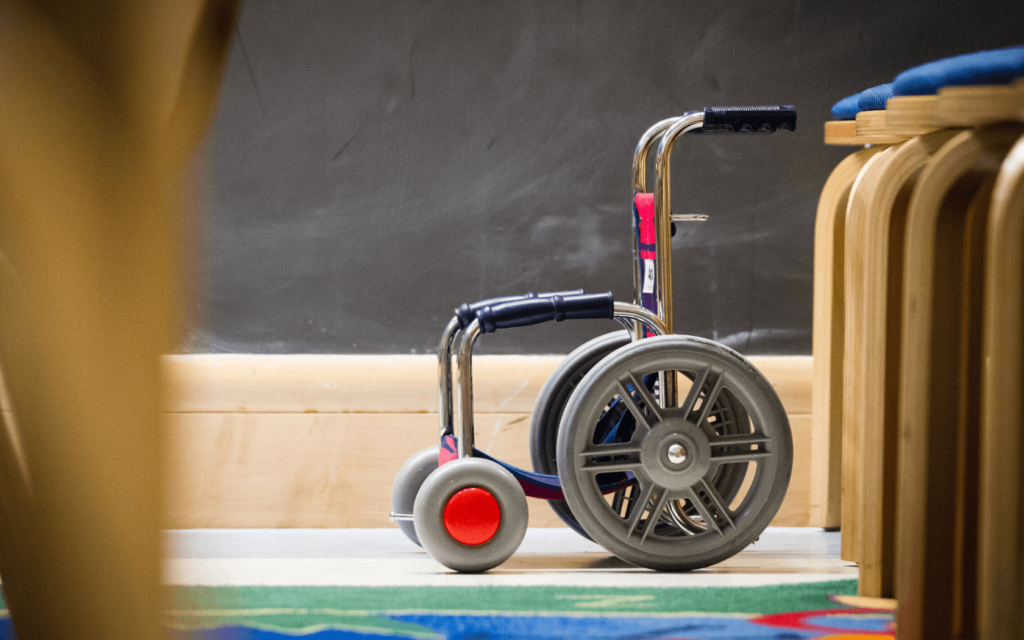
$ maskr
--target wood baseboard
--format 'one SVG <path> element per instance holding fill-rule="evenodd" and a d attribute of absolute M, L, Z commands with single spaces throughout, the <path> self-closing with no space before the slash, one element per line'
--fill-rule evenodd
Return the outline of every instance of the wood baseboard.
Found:
<path fill-rule="evenodd" d="M 169 443 L 168 525 L 174 528 L 267 527 L 387 527 L 392 479 L 413 452 L 436 443 L 437 425 L 436 358 L 428 356 L 274 356 L 204 355 L 167 357 L 164 361 L 169 387 L 165 416 Z M 530 411 L 541 387 L 562 356 L 484 356 L 474 359 L 477 447 L 510 463 L 529 468 L 528 432 Z M 789 413 L 794 437 L 794 469 L 788 496 L 773 524 L 780 526 L 808 525 L 810 478 L 811 357 L 763 357 L 751 359 L 774 385 Z M 545 503 L 530 499 L 530 526 L 563 526 Z"/>
<path fill-rule="evenodd" d="M 438 409 L 437 359 L 433 356 L 391 355 L 225 355 L 166 356 L 162 361 L 168 391 L 164 411 L 170 413 L 436 413 Z M 564 356 L 478 356 L 473 358 L 474 402 L 476 412 L 530 412 L 540 389 Z M 769 378 L 789 414 L 811 413 L 811 358 L 807 356 L 755 356 L 748 359 Z"/>

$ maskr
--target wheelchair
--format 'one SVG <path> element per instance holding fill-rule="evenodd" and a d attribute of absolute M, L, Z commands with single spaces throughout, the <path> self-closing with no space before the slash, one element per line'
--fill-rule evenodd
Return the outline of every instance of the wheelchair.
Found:
<path fill-rule="evenodd" d="M 792 470 L 793 445 L 787 415 L 771 384 L 748 360 L 724 344 L 672 332 L 671 233 L 675 223 L 707 219 L 702 215 L 671 214 L 670 159 L 675 141 L 684 134 L 761 133 L 796 129 L 796 112 L 792 106 L 757 107 L 713 107 L 658 122 L 641 136 L 633 157 L 634 302 L 615 301 L 611 293 L 586 294 L 579 290 L 494 298 L 458 307 L 443 333 L 438 351 L 440 444 L 414 454 L 401 469 L 393 484 L 391 517 L 407 537 L 448 568 L 461 572 L 484 572 L 505 562 L 521 544 L 528 524 L 527 496 L 545 499 L 568 526 L 629 563 L 661 571 L 688 571 L 721 562 L 753 543 L 775 516 L 786 494 Z M 543 386 L 531 415 L 530 448 L 533 471 L 522 470 L 474 448 L 472 354 L 480 335 L 551 321 L 614 318 L 625 328 L 587 342 L 568 355 Z M 655 193 L 647 192 L 647 158 L 657 144 Z M 458 368 L 458 389 L 453 389 L 453 354 Z"/>

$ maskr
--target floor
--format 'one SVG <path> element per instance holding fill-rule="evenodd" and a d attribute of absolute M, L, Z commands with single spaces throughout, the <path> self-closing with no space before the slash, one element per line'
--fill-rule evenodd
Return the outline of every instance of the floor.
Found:
<path fill-rule="evenodd" d="M 617 559 L 601 547 L 566 529 L 529 529 L 520 550 L 508 562 L 485 574 L 465 575 L 449 571 L 394 529 L 208 529 L 172 530 L 165 533 L 164 581 L 171 585 L 300 586 L 547 586 L 682 587 L 752 586 L 857 579 L 857 566 L 839 559 L 840 534 L 816 528 L 768 528 L 756 543 L 732 558 L 712 567 L 687 573 L 661 573 L 635 567 Z"/>

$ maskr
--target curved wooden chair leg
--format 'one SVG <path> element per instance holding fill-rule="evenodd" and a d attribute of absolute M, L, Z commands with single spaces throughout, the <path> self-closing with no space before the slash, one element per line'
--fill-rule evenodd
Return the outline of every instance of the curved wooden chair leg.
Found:
<path fill-rule="evenodd" d="M 976 526 L 976 468 L 971 469 L 971 447 L 976 447 L 980 418 L 980 340 L 970 338 L 979 332 L 981 302 L 978 277 L 984 246 L 984 218 L 993 178 L 1003 158 L 1022 130 L 1018 127 L 993 127 L 959 132 L 931 158 L 918 179 L 908 208 L 904 265 L 901 385 L 899 403 L 899 450 L 896 592 L 899 602 L 897 622 L 901 638 L 932 638 L 970 636 L 973 632 L 975 562 L 971 542 Z"/>
<path fill-rule="evenodd" d="M 844 344 L 844 252 L 846 212 L 853 183 L 870 158 L 881 152 L 882 146 L 860 149 L 846 157 L 833 171 L 824 185 L 817 210 L 815 233 L 813 319 L 813 347 L 811 499 L 809 518 L 811 526 L 834 528 L 840 525 L 842 441 L 843 354 Z"/>
<path fill-rule="evenodd" d="M 842 439 L 841 558 L 851 562 L 859 562 L 860 460 L 862 456 L 861 439 L 863 419 L 862 415 L 864 382 L 862 378 L 863 364 L 860 360 L 863 348 L 864 254 L 864 231 L 872 222 L 875 214 L 867 204 L 878 185 L 884 178 L 890 164 L 900 145 L 896 145 L 885 150 L 871 158 L 860 173 L 852 188 L 847 212 L 844 248 L 844 319 L 845 327 L 844 336 L 842 422 Z"/>
<path fill-rule="evenodd" d="M 945 130 L 914 138 L 894 149 L 884 171 L 878 173 L 870 188 L 851 201 L 851 210 L 862 225 L 860 231 L 863 294 L 859 307 L 861 325 L 851 328 L 860 334 L 855 342 L 860 350 L 850 354 L 851 369 L 859 382 L 855 397 L 862 405 L 851 408 L 862 422 L 850 426 L 860 430 L 861 457 L 854 469 L 860 487 L 857 526 L 860 572 L 859 595 L 870 597 L 893 597 L 895 540 L 898 396 L 902 302 L 904 235 L 907 209 L 912 191 L 922 167 L 957 132 Z"/>
<path fill-rule="evenodd" d="M 1024 638 L 1024 549 L 1020 546 L 1024 536 L 1024 365 L 1024 167 L 1024 138 L 1020 138 L 1004 161 L 995 186 L 988 220 L 984 310 L 984 362 L 980 494 L 978 637 L 988 639 Z"/>

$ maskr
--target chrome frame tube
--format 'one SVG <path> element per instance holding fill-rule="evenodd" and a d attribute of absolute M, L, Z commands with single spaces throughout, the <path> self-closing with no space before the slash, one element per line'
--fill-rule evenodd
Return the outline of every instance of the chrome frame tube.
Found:
<path fill-rule="evenodd" d="M 636 194 L 646 192 L 647 174 L 647 161 L 650 151 L 659 137 L 674 123 L 680 118 L 675 117 L 660 121 L 648 129 L 641 137 L 635 149 L 633 161 L 633 199 Z M 639 305 L 642 285 L 642 274 L 639 250 L 639 236 L 635 215 L 632 220 L 633 228 L 633 260 L 634 282 L 634 302 Z M 632 331 L 634 341 L 643 337 L 643 324 L 633 323 L 633 327 L 627 327 Z M 631 209 L 633 204 L 631 199 Z"/>
<path fill-rule="evenodd" d="M 665 324 L 659 317 L 640 305 L 615 302 L 614 307 L 614 317 L 620 320 L 627 319 L 634 321 L 635 325 L 640 327 L 647 326 L 657 335 L 662 336 L 669 333 Z M 675 396 L 674 379 L 669 381 L 670 376 L 665 376 L 665 372 L 658 372 L 659 389 L 668 390 L 667 384 L 671 384 L 671 398 L 672 404 L 669 404 L 670 397 L 668 392 L 662 394 L 662 407 L 675 406 Z"/>
<path fill-rule="evenodd" d="M 453 415 L 453 398 L 451 362 L 453 345 L 459 330 L 459 320 L 456 315 L 450 321 L 445 329 L 438 349 L 439 415 L 439 431 L 441 436 L 450 429 L 454 430 Z"/>
<path fill-rule="evenodd" d="M 472 373 L 472 352 L 476 342 L 482 332 L 479 321 L 475 319 L 464 331 L 462 340 L 458 353 L 457 364 L 459 373 L 458 398 L 459 409 L 455 432 L 457 439 L 457 458 L 471 457 L 475 443 L 475 436 L 473 406 Z"/>
<path fill-rule="evenodd" d="M 658 147 L 656 163 L 655 213 L 658 292 L 658 314 L 667 328 L 668 333 L 673 332 L 671 229 L 671 209 L 670 162 L 672 149 L 679 136 L 703 126 L 704 114 L 700 112 L 677 119 L 662 136 Z"/>
<path fill-rule="evenodd" d="M 662 136 L 658 148 L 656 161 L 655 216 L 656 248 L 657 255 L 656 272 L 658 287 L 658 316 L 662 321 L 667 333 L 673 333 L 672 265 L 671 242 L 671 207 L 670 164 L 672 148 L 680 135 L 703 127 L 704 114 L 701 112 L 678 118 Z M 664 391 L 663 404 L 667 407 L 676 405 L 676 387 L 674 377 L 665 375 L 661 387 Z"/>
<path fill-rule="evenodd" d="M 656 335 L 667 335 L 669 332 L 664 322 L 659 317 L 640 305 L 620 302 L 614 302 L 613 311 L 614 311 L 613 318 L 617 320 L 623 319 L 637 323 L 648 325 Z"/>
<path fill-rule="evenodd" d="M 703 112 L 660 121 L 644 133 L 635 149 L 633 165 L 633 179 L 634 195 L 646 191 L 646 176 L 647 156 L 660 136 L 656 161 L 655 230 L 657 247 L 658 313 L 654 314 L 638 304 L 641 287 L 641 277 L 637 228 L 633 229 L 634 285 L 634 304 L 615 302 L 613 318 L 633 330 L 635 340 L 642 337 L 645 324 L 657 335 L 672 334 L 671 249 L 670 159 L 672 148 L 678 136 L 703 126 Z M 451 427 L 457 438 L 457 454 L 459 458 L 472 456 L 475 440 L 472 383 L 472 351 L 482 331 L 478 321 L 474 320 L 464 331 L 457 358 L 459 374 L 457 421 L 453 409 L 453 392 L 451 362 L 453 346 L 459 331 L 458 318 L 454 317 L 446 327 L 438 351 L 439 407 L 439 429 L 442 434 Z M 661 388 L 665 391 L 663 402 L 664 406 L 675 406 L 675 381 L 662 377 Z"/>
<path fill-rule="evenodd" d="M 646 176 L 647 158 L 656 140 L 673 124 L 681 117 L 673 117 L 661 121 L 649 128 L 641 137 L 634 152 L 633 167 L 633 186 L 634 194 L 646 191 Z"/>
<path fill-rule="evenodd" d="M 476 343 L 482 332 L 479 321 L 475 319 L 464 331 L 458 352 L 457 363 L 459 373 L 458 396 L 458 415 L 454 432 L 457 438 L 457 454 L 458 458 L 471 457 L 475 444 L 475 429 L 472 372 L 472 354 Z M 665 323 L 656 315 L 639 305 L 620 302 L 613 302 L 613 319 L 647 324 L 657 335 L 667 335 Z"/>

